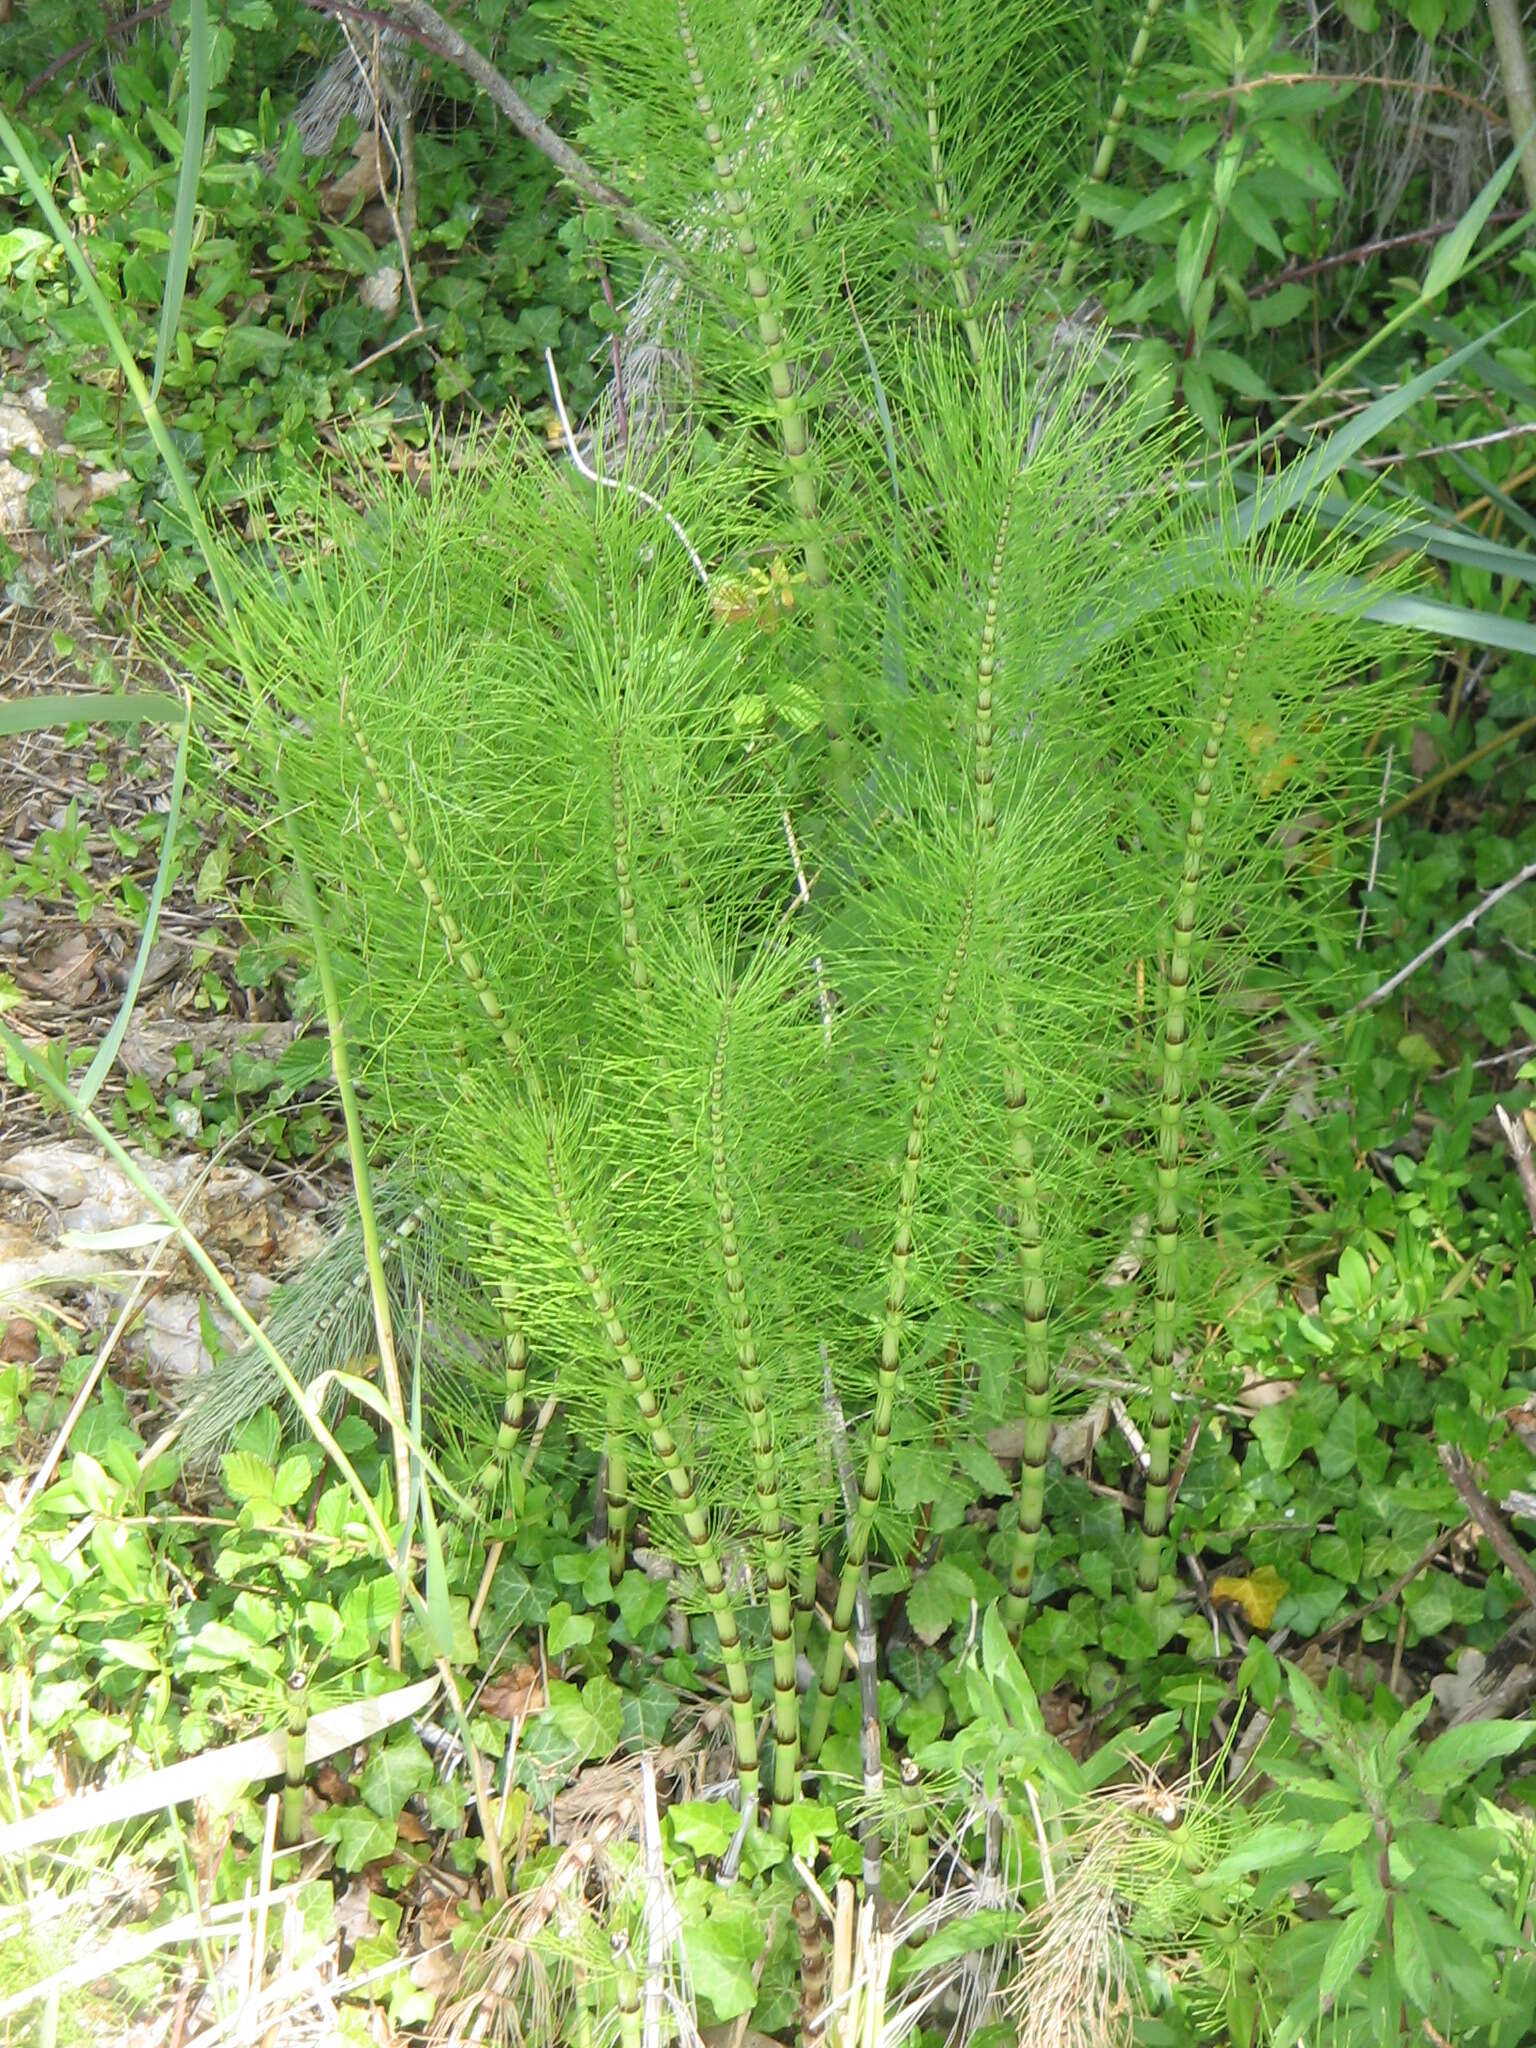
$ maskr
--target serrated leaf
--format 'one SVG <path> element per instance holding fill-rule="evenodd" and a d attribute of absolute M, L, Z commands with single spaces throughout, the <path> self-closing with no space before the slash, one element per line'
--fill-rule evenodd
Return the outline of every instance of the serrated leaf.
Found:
<path fill-rule="evenodd" d="M 1387 1901 L 1385 1894 L 1377 1894 L 1354 1909 L 1344 1920 L 1331 1942 L 1323 1962 L 1319 1980 L 1319 1993 L 1325 1999 L 1335 1999 L 1343 1987 L 1358 1971 L 1373 1945 L 1384 1918 Z"/>
<path fill-rule="evenodd" d="M 1460 1929 L 1463 1934 L 1493 1947 L 1514 1947 L 1520 1942 L 1519 1930 L 1511 1916 L 1484 1891 L 1462 1880 L 1431 1874 L 1421 1890 L 1422 1902 L 1439 1918 Z"/>
<path fill-rule="evenodd" d="M 220 1461 L 221 1478 L 225 1491 L 233 1501 L 260 1500 L 273 1501 L 276 1475 L 271 1464 L 251 1452 L 235 1451 L 224 1454 Z"/>
<path fill-rule="evenodd" d="M 1410 1775 L 1415 1788 L 1429 1795 L 1440 1796 L 1475 1775 L 1487 1763 L 1515 1753 L 1527 1743 L 1533 1731 L 1532 1724 L 1503 1721 L 1474 1722 L 1446 1730 L 1431 1741 L 1411 1766 Z"/>
<path fill-rule="evenodd" d="M 1209 1883 L 1218 1885 L 1236 1877 L 1258 1871 L 1275 1869 L 1298 1859 L 1311 1859 L 1317 1852 L 1319 1829 L 1313 1822 L 1277 1822 L 1263 1825 L 1218 1863 L 1209 1874 Z"/>

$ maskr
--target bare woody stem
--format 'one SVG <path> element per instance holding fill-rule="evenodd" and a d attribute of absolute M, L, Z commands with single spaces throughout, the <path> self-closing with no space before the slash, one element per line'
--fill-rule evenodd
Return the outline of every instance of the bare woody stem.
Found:
<path fill-rule="evenodd" d="M 1255 601 L 1223 678 L 1197 773 L 1186 831 L 1184 861 L 1175 910 L 1172 945 L 1164 982 L 1161 1072 L 1154 1228 L 1155 1264 L 1147 1470 L 1137 1574 L 1138 1602 L 1146 1610 L 1156 1610 L 1169 1508 L 1175 1336 L 1178 1296 L 1181 1159 L 1186 1083 L 1188 1003 L 1207 814 L 1236 689 L 1264 611 L 1266 593 Z"/>
<path fill-rule="evenodd" d="M 850 1518 L 844 1560 L 814 1714 L 805 1747 L 806 1762 L 814 1762 L 825 1738 L 841 1680 L 844 1652 L 881 1494 L 896 1399 L 909 1272 L 914 1252 L 914 1224 L 927 1120 L 935 1091 L 951 1015 L 971 942 L 975 896 L 974 884 L 967 889 L 947 976 L 934 1016 L 930 1041 L 911 1114 L 899 1191 L 869 1442 L 856 1510 Z"/>
<path fill-rule="evenodd" d="M 759 1794 L 755 1718 L 748 1671 L 733 1610 L 716 1550 L 690 1471 L 663 1416 L 654 1389 L 620 1315 L 611 1288 L 584 1236 L 562 1174 L 552 1134 L 546 1127 L 545 1144 L 547 1173 L 559 1224 L 613 1356 L 629 1388 L 654 1454 L 672 1489 L 717 1631 L 730 1692 L 744 1811 L 754 1810 Z"/>
<path fill-rule="evenodd" d="M 793 1607 L 779 1481 L 778 1461 L 741 1261 L 735 1208 L 731 1195 L 725 1115 L 725 1075 L 731 1025 L 730 997 L 723 1004 L 710 1083 L 709 1110 L 713 1194 L 742 1398 L 751 1437 L 759 1525 L 763 1540 L 772 1648 L 774 1696 L 774 1757 L 771 1825 L 774 1836 L 787 1840 L 791 1810 L 797 1794 L 800 1726 Z"/>

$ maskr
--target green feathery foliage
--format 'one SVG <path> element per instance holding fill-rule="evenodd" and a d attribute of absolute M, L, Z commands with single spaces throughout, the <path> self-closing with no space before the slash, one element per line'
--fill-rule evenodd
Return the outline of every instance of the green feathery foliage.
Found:
<path fill-rule="evenodd" d="M 1381 634 L 1359 624 L 1361 562 L 1304 519 L 1241 529 L 1078 330 L 1032 295 L 1068 244 L 1062 167 L 1088 161 L 1072 122 L 1074 15 L 971 5 L 860 10 L 857 33 L 805 5 L 574 8 L 571 36 L 592 80 L 591 154 L 691 251 L 674 303 L 688 340 L 686 373 L 622 476 L 597 489 L 514 433 L 430 488 L 307 489 L 275 510 L 269 552 L 228 562 L 271 719 L 252 724 L 211 617 L 198 663 L 211 720 L 258 796 L 281 765 L 295 835 L 325 895 L 361 1087 L 381 1156 L 406 1155 L 447 1241 L 478 1276 L 504 1348 L 504 1382 L 485 1402 L 483 1464 L 496 1481 L 522 1429 L 529 1353 L 579 1435 L 606 1448 L 618 1561 L 633 1516 L 692 1573 L 728 1678 L 744 1792 L 755 1803 L 759 1758 L 743 1603 L 767 1593 L 774 1827 L 786 1832 L 801 1759 L 794 1653 L 807 1639 L 819 1561 L 838 1583 L 804 1755 L 815 1761 L 834 1722 L 855 1595 L 870 1554 L 909 1556 L 929 1476 L 1023 1411 L 1024 1472 L 997 1548 L 1014 1632 L 1026 1622 L 1043 1526 L 1053 1386 L 1107 1307 L 1097 1277 L 1145 1217 L 1156 1247 L 1147 1308 L 1116 1336 L 1148 1378 L 1150 1467 L 1141 1553 L 1120 1562 L 1159 1629 L 1176 1383 L 1198 1318 L 1222 1196 L 1263 1135 L 1250 1107 L 1279 1042 L 1277 959 L 1338 910 L 1351 875 L 1339 824 L 1371 783 L 1362 741 L 1392 710 Z M 829 1454 L 822 1357 L 849 1426 L 860 1494 L 845 1528 Z"/>

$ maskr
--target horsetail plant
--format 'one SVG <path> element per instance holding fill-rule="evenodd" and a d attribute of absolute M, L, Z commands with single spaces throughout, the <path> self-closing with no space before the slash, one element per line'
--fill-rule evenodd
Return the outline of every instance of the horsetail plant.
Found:
<path fill-rule="evenodd" d="M 1038 316 L 1024 250 L 1068 237 L 1022 214 L 1070 153 L 1071 33 L 967 0 L 880 20 L 879 52 L 798 4 L 639 0 L 635 14 L 574 6 L 568 31 L 593 83 L 591 153 L 693 252 L 672 306 L 688 335 L 680 410 L 635 443 L 634 469 L 592 483 L 516 433 L 432 477 L 430 495 L 370 484 L 352 497 L 285 478 L 270 558 L 227 557 L 270 716 L 225 683 L 218 620 L 195 655 L 213 732 L 229 741 L 258 804 L 282 765 L 289 825 L 321 882 L 371 1139 L 484 1290 L 477 1330 L 500 1327 L 501 1383 L 464 1347 L 489 1474 L 505 1475 L 523 1422 L 530 1352 L 577 1441 L 606 1458 L 614 1578 L 632 1535 L 678 1562 L 677 1597 L 701 1609 L 700 1656 L 719 1651 L 746 1807 L 756 1808 L 760 1769 L 754 1665 L 771 1715 L 771 1826 L 783 1836 L 804 1765 L 831 1783 L 859 1769 L 845 1648 L 867 1568 L 939 1542 L 924 1499 L 996 1424 L 1025 1421 L 1016 1508 L 994 1542 L 1008 1625 L 1028 1653 L 1030 1604 L 1053 1595 L 1044 1535 L 1054 1364 L 1098 1330 L 1104 1250 L 1151 1212 L 1158 1242 L 1147 1364 L 1152 1459 L 1144 1534 L 1111 1567 L 1154 1601 L 1166 1530 L 1172 1394 L 1208 1270 L 1198 1191 L 1259 1141 L 1244 1076 L 1272 1057 L 1274 1032 L 1234 1000 L 1340 901 L 1350 873 L 1335 825 L 1363 786 L 1359 741 L 1400 700 L 1367 678 L 1384 644 L 1359 628 L 1361 556 L 1293 515 L 1282 534 L 1192 491 L 1180 428 L 1151 414 L 1100 350 Z M 998 36 L 1044 110 L 1014 149 L 988 136 Z M 1151 1084 L 1126 998 L 1159 925 L 1169 930 Z M 828 1409 L 845 1415 L 858 1497 L 840 1511 Z M 822 562 L 803 607 L 783 563 L 811 542 Z M 796 1655 L 819 1671 L 802 1730 Z M 818 1572 L 836 1588 L 817 1636 Z"/>

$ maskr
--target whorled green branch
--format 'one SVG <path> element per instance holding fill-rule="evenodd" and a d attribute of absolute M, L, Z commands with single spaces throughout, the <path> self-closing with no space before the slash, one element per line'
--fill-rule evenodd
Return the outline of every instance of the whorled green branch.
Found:
<path fill-rule="evenodd" d="M 709 1091 L 712 1190 L 743 1405 L 751 1438 L 758 1522 L 763 1542 L 771 1637 L 774 1693 L 774 1765 L 772 1787 L 772 1833 L 787 1840 L 790 1814 L 797 1792 L 800 1730 L 792 1588 L 790 1584 L 776 1446 L 768 1409 L 738 1240 L 725 1121 L 725 1074 L 731 1026 L 731 1007 L 728 994 L 723 1004 Z"/>
<path fill-rule="evenodd" d="M 545 1153 L 551 1195 L 569 1253 L 580 1274 L 608 1346 L 628 1386 L 653 1452 L 672 1489 L 717 1632 L 730 1693 L 744 1812 L 756 1810 L 759 1775 L 755 1721 L 748 1670 L 733 1609 L 715 1545 L 690 1470 L 663 1415 L 654 1388 L 619 1312 L 611 1287 L 586 1239 L 562 1174 L 552 1132 L 546 1126 Z"/>
<path fill-rule="evenodd" d="M 1264 613 L 1267 592 L 1255 601 L 1220 686 L 1196 777 L 1185 835 L 1185 849 L 1164 986 L 1154 1228 L 1155 1262 L 1147 1470 L 1137 1574 L 1138 1601 L 1146 1609 L 1156 1608 L 1169 1510 L 1175 1338 L 1178 1297 L 1181 1159 L 1187 1084 L 1185 1062 L 1188 1046 L 1188 1004 L 1207 815 L 1235 693 Z"/>
<path fill-rule="evenodd" d="M 881 1334 L 874 1408 L 857 1509 L 850 1520 L 843 1563 L 818 1695 L 805 1747 L 807 1763 L 819 1756 L 840 1685 L 844 1651 L 881 1495 L 894 1413 L 910 1269 L 915 1249 L 914 1227 L 927 1121 L 935 1091 L 951 1017 L 971 941 L 975 900 L 974 880 L 963 898 L 959 928 L 933 1024 L 916 1097 L 912 1107 L 899 1190 Z"/>

